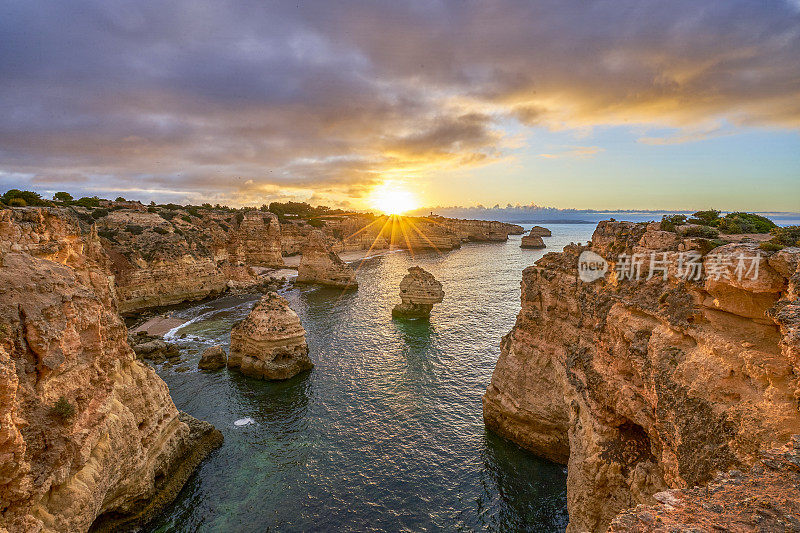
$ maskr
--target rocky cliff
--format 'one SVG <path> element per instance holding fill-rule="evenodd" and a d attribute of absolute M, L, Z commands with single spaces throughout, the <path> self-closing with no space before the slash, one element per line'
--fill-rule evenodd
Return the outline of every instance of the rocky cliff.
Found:
<path fill-rule="evenodd" d="M 328 246 L 321 231 L 315 230 L 308 238 L 303 248 L 301 260 L 298 269 L 298 275 L 296 281 L 300 283 L 310 283 L 355 290 L 358 286 L 355 276 L 355 272 L 345 263 Z"/>
<path fill-rule="evenodd" d="M 460 219 L 456 219 L 436 216 L 432 216 L 428 218 L 438 224 L 456 234 L 464 242 L 470 241 L 475 242 L 489 242 L 506 241 L 509 234 L 519 235 L 523 233 L 524 229 L 518 225 L 495 221 Z"/>
<path fill-rule="evenodd" d="M 173 499 L 201 459 L 221 443 L 222 435 L 208 424 L 178 413 L 166 386 L 150 368 L 137 360 L 126 341 L 127 331 L 117 313 L 114 283 L 109 262 L 95 231 L 83 235 L 77 222 L 62 211 L 47 209 L 16 209 L 0 211 L 0 421 L 0 529 L 11 531 L 66 531 L 107 530 L 144 523 Z"/>
<path fill-rule="evenodd" d="M 231 279 L 241 286 L 248 281 L 257 283 L 256 275 L 246 268 L 252 266 L 282 267 L 280 225 L 275 216 L 267 212 L 252 210 L 234 213 L 210 209 L 194 210 L 192 215 L 188 211 L 162 210 L 155 212 L 119 208 L 96 222 L 106 250 L 112 261 L 121 313 L 130 313 L 149 308 L 205 298 L 223 292 Z"/>
<path fill-rule="evenodd" d="M 589 246 L 568 245 L 562 253 L 549 253 L 522 274 L 522 307 L 513 330 L 503 340 L 500 358 L 483 401 L 486 426 L 542 456 L 568 464 L 569 531 L 603 531 L 619 511 L 640 504 L 656 504 L 653 495 L 669 488 L 684 488 L 708 483 L 718 472 L 754 465 L 760 452 L 783 444 L 800 431 L 799 397 L 800 309 L 798 294 L 800 249 L 787 249 L 773 254 L 762 251 L 755 242 L 727 244 L 683 237 L 654 225 L 601 221 Z M 593 282 L 584 267 L 598 274 Z"/>

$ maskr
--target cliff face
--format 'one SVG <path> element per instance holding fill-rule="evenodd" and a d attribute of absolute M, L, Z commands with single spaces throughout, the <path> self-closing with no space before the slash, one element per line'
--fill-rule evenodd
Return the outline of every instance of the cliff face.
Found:
<path fill-rule="evenodd" d="M 304 247 L 296 281 L 300 283 L 314 283 L 334 287 L 355 289 L 358 287 L 354 271 L 345 263 L 327 245 L 321 231 L 314 231 L 309 237 Z"/>
<path fill-rule="evenodd" d="M 503 339 L 501 355 L 483 402 L 486 425 L 542 456 L 568 464 L 569 531 L 602 531 L 618 511 L 639 504 L 654 504 L 653 495 L 667 488 L 680 488 L 707 483 L 717 472 L 752 465 L 761 451 L 784 444 L 800 431 L 798 339 L 799 321 L 797 263 L 800 251 L 788 249 L 768 256 L 753 243 L 730 244 L 709 250 L 708 240 L 685 239 L 652 225 L 601 221 L 589 247 L 569 246 L 561 253 L 549 253 L 522 274 L 522 307 L 514 329 Z M 606 275 L 593 282 L 582 281 L 578 274 L 579 254 L 590 251 L 611 260 Z M 621 273 L 632 270 L 618 255 L 637 253 L 643 257 L 640 279 L 622 279 Z M 696 252 L 702 279 L 686 280 L 686 271 L 697 267 L 685 259 Z M 745 263 L 751 274 L 738 279 L 739 257 L 757 257 Z M 650 278 L 650 253 L 657 259 Z"/>
<path fill-rule="evenodd" d="M 109 263 L 95 232 L 83 236 L 76 222 L 57 210 L 17 209 L 0 211 L 0 420 L 0 506 L 3 510 L 0 526 L 12 531 L 86 531 L 94 523 L 99 528 L 146 521 L 174 497 L 199 461 L 221 442 L 221 435 L 209 425 L 178 413 L 165 385 L 149 367 L 137 361 L 126 341 L 127 332 L 116 310 L 113 276 L 109 275 Z"/>
<path fill-rule="evenodd" d="M 223 292 L 231 279 L 243 284 L 242 275 L 255 279 L 253 274 L 240 267 L 255 266 L 282 267 L 280 224 L 272 213 L 253 210 L 233 214 L 208 210 L 196 212 L 197 216 L 172 212 L 161 214 L 124 209 L 111 212 L 97 222 L 107 253 L 111 257 L 119 301 L 120 312 L 128 313 L 150 308 L 205 298 Z"/>
<path fill-rule="evenodd" d="M 519 235 L 523 233 L 524 229 L 518 225 L 494 221 L 456 219 L 434 216 L 429 218 L 438 223 L 457 235 L 462 241 L 483 242 L 487 241 L 489 242 L 506 241 L 509 234 Z"/>

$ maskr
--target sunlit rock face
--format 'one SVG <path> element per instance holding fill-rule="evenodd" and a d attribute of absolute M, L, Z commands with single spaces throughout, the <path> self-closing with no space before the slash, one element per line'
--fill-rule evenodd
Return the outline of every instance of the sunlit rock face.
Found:
<path fill-rule="evenodd" d="M 436 216 L 432 216 L 428 218 L 454 233 L 464 242 L 500 242 L 508 240 L 508 234 L 520 234 L 524 231 L 522 227 L 518 225 L 495 221 L 456 219 Z"/>
<path fill-rule="evenodd" d="M 271 213 L 257 210 L 249 210 L 239 214 L 232 220 L 235 224 L 227 234 L 224 245 L 227 252 L 227 259 L 232 262 L 250 266 L 279 267 L 284 266 L 281 244 L 281 227 L 276 216 Z"/>
<path fill-rule="evenodd" d="M 61 209 L 17 209 L 0 211 L 0 450 L 0 531 L 86 531 L 94 523 L 114 528 L 127 524 L 133 527 L 146 521 L 172 500 L 201 459 L 221 443 L 222 436 L 212 426 L 177 412 L 164 382 L 148 366 L 138 361 L 126 341 L 127 331 L 116 310 L 114 279 L 109 273 L 109 261 L 94 230 L 82 234 L 77 221 Z"/>
<path fill-rule="evenodd" d="M 661 491 L 707 484 L 720 470 L 746 469 L 757 461 L 760 451 L 783 445 L 800 430 L 800 363 L 800 303 L 798 299 L 798 249 L 769 254 L 753 243 L 735 243 L 710 249 L 709 242 L 659 230 L 658 224 L 600 222 L 589 246 L 569 245 L 560 253 L 549 253 L 523 272 L 521 309 L 514 329 L 502 340 L 500 357 L 483 402 L 486 426 L 542 456 L 568 464 L 569 531 L 604 531 L 618 511 L 640 504 L 654 505 L 653 495 Z M 738 280 L 735 261 L 726 266 L 718 279 L 685 280 L 676 268 L 678 258 L 689 252 L 698 253 L 702 270 L 720 263 L 721 256 L 754 256 L 759 278 Z M 644 261 L 639 280 L 621 279 L 620 256 L 635 253 L 667 260 L 666 275 Z M 580 253 L 589 249 L 610 261 L 606 276 L 594 282 L 582 282 L 577 269 Z"/>
<path fill-rule="evenodd" d="M 323 233 L 315 229 L 309 236 L 303 248 L 301 260 L 298 268 L 297 283 L 305 283 L 318 284 L 340 288 L 353 289 L 357 288 L 355 273 L 347 264 L 343 262 L 335 252 L 331 251 L 326 242 Z"/>
<path fill-rule="evenodd" d="M 530 231 L 529 235 L 537 235 L 541 237 L 549 237 L 552 235 L 551 231 L 547 228 L 540 226 L 533 226 Z"/>
<path fill-rule="evenodd" d="M 276 380 L 288 379 L 313 367 L 310 358 L 304 330 L 297 315 L 290 307 L 287 301 L 276 293 L 271 292 L 264 296 L 247 317 L 231 330 L 231 346 L 227 365 L 232 368 L 239 368 L 242 373 L 263 379 Z"/>
<path fill-rule="evenodd" d="M 436 280 L 432 274 L 419 267 L 411 267 L 400 283 L 400 291 L 401 303 L 394 307 L 392 313 L 393 317 L 408 318 L 425 318 L 429 317 L 434 304 L 442 302 L 444 295 L 441 283 Z"/>
<path fill-rule="evenodd" d="M 191 215 L 187 210 L 163 211 L 156 213 L 137 210 L 122 209 L 111 212 L 96 222 L 105 248 L 112 261 L 121 313 L 132 313 L 146 309 L 206 298 L 223 292 L 232 280 L 239 286 L 258 282 L 256 275 L 246 268 L 253 266 L 277 267 L 282 265 L 280 226 L 275 216 L 269 212 L 253 210 L 234 213 L 211 209 L 193 210 Z"/>
<path fill-rule="evenodd" d="M 524 249 L 541 249 L 546 247 L 546 246 L 541 236 L 537 235 L 530 234 L 522 237 L 520 247 Z"/>

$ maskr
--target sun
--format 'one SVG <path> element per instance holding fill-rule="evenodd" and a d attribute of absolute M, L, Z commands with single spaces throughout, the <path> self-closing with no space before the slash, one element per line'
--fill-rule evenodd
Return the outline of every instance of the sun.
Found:
<path fill-rule="evenodd" d="M 417 208 L 421 205 L 414 194 L 410 191 L 401 183 L 393 181 L 386 181 L 374 187 L 369 196 L 369 204 L 373 207 L 388 215 L 400 215 Z"/>

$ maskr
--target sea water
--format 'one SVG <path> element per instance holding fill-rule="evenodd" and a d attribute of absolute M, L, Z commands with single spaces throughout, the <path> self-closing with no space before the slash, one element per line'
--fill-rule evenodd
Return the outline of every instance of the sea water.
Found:
<path fill-rule="evenodd" d="M 204 348 L 221 343 L 228 349 L 231 325 L 245 317 L 259 296 L 228 296 L 183 308 L 174 315 L 191 321 L 172 333 L 186 361 L 170 368 L 157 367 L 179 409 L 215 425 L 224 435 L 225 443 L 200 466 L 172 505 L 150 525 L 150 531 L 563 531 L 566 525 L 566 467 L 541 459 L 485 429 L 482 418 L 481 397 L 489 383 L 500 349 L 500 338 L 512 328 L 519 309 L 521 272 L 548 251 L 559 251 L 566 243 L 589 241 L 594 225 L 550 224 L 554 237 L 545 238 L 546 250 L 521 250 L 519 236 L 511 236 L 506 243 L 470 243 L 447 253 L 392 253 L 357 264 L 358 291 L 303 287 L 282 291 L 304 324 L 314 369 L 285 382 L 268 382 L 246 377 L 233 370 L 197 371 L 197 362 Z M 399 300 L 399 282 L 412 265 L 423 266 L 443 284 L 445 300 L 434 307 L 430 320 L 392 320 L 391 309 Z"/>

